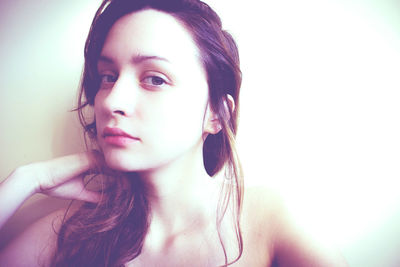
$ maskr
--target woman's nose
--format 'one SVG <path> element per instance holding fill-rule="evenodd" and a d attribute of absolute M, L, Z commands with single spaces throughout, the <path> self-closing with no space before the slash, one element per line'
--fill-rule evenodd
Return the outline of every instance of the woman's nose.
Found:
<path fill-rule="evenodd" d="M 105 109 L 105 111 L 111 115 L 116 115 L 131 116 L 135 112 L 137 99 L 138 99 L 138 91 L 134 79 L 130 79 L 129 77 L 124 76 L 120 76 L 114 84 L 112 88 L 105 90 L 109 90 L 108 94 L 104 97 L 103 102 L 103 106 Z"/>

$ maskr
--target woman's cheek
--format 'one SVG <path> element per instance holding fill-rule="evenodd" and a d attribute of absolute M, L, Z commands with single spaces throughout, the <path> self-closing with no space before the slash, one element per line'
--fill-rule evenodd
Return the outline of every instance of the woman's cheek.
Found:
<path fill-rule="evenodd" d="M 171 105 L 170 108 L 164 110 L 158 114 L 157 118 L 153 117 L 151 124 L 152 124 L 151 130 L 149 134 L 151 134 L 155 147 L 167 150 L 173 150 L 194 145 L 201 136 L 202 128 L 202 122 L 200 114 L 199 112 L 196 116 L 191 109 L 186 109 L 180 104 L 176 103 L 175 105 Z"/>

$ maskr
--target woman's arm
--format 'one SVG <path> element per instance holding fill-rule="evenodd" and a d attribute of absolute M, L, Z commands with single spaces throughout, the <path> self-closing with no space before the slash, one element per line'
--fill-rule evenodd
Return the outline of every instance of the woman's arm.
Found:
<path fill-rule="evenodd" d="M 30 176 L 28 176 L 24 167 L 21 167 L 17 169 L 0 184 L 0 229 L 22 204 L 26 200 L 32 195 L 34 194 L 35 190 L 34 179 L 25 179 Z"/>
<path fill-rule="evenodd" d="M 48 195 L 62 198 L 82 200 L 92 202 L 96 202 L 100 199 L 98 193 L 86 190 L 84 186 L 83 178 L 85 174 L 93 168 L 98 160 L 102 160 L 100 156 L 91 152 L 87 152 L 63 157 L 43 162 L 34 163 L 18 168 L 4 181 L 0 185 L 0 227 L 4 225 L 7 221 L 23 203 L 27 199 L 35 193 L 43 193 Z M 57 236 L 56 232 L 61 224 L 65 211 L 57 211 L 41 219 L 29 227 L 6 247 L 0 253 L 0 266 L 47 266 L 54 250 Z"/>
<path fill-rule="evenodd" d="M 47 161 L 30 164 L 18 168 L 0 184 L 0 229 L 7 221 L 24 202 L 35 193 L 41 193 L 57 197 L 69 199 L 75 199 L 92 202 L 96 202 L 99 197 L 97 193 L 86 190 L 83 183 L 83 175 L 94 167 L 97 155 L 90 152 L 86 152 L 67 156 Z"/>
<path fill-rule="evenodd" d="M 39 267 L 49 266 L 55 251 L 57 239 L 57 234 L 64 218 L 65 210 L 58 210 L 40 219 L 31 225 L 23 232 L 3 249 L 0 253 L 0 266 L 24 267 L 27 266 L 33 267 L 38 266 Z"/>

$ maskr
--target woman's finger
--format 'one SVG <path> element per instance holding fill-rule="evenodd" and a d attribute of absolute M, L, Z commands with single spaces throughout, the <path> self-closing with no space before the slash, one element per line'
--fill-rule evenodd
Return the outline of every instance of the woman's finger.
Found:
<path fill-rule="evenodd" d="M 101 198 L 101 194 L 97 192 L 92 191 L 84 189 L 76 198 L 78 200 L 89 202 L 96 203 L 100 202 Z"/>
<path fill-rule="evenodd" d="M 50 160 L 45 162 L 37 163 L 35 176 L 38 181 L 39 187 L 38 192 L 44 192 L 64 183 L 87 172 L 95 169 L 97 165 L 98 159 L 100 156 L 95 154 L 92 152 L 84 152 L 82 153 L 74 154 Z"/>

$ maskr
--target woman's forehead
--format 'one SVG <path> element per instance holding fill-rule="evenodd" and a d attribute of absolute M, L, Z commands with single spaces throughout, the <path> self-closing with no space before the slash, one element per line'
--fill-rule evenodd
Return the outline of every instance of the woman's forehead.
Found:
<path fill-rule="evenodd" d="M 200 58 L 200 52 L 189 31 L 175 18 L 169 14 L 151 9 L 146 9 L 126 15 L 117 20 L 108 34 L 102 50 L 102 56 L 118 61 L 137 55 L 156 56 L 167 60 L 172 63 L 188 63 L 188 61 L 194 61 L 199 64 Z"/>

